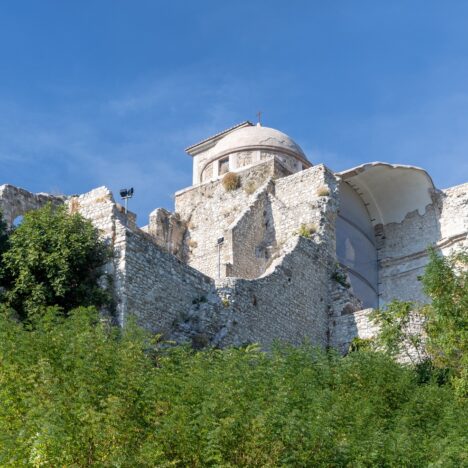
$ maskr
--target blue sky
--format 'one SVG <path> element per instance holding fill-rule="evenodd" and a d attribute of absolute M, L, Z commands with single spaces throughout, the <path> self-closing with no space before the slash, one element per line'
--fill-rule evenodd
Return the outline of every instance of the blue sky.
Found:
<path fill-rule="evenodd" d="M 313 163 L 323 162 L 336 171 L 376 160 L 423 166 L 441 188 L 468 181 L 468 1 L 275 1 L 234 1 L 58 0 L 16 0 L 0 4 L 0 182 L 18 185 L 30 190 L 69 194 L 80 193 L 105 184 L 115 191 L 128 185 L 136 188 L 130 207 L 138 213 L 140 224 L 145 224 L 150 210 L 160 206 L 173 208 L 172 193 L 191 184 L 191 159 L 182 151 L 185 147 L 245 119 L 255 120 L 256 111 L 263 111 L 263 124 L 283 130 L 298 142 Z"/>

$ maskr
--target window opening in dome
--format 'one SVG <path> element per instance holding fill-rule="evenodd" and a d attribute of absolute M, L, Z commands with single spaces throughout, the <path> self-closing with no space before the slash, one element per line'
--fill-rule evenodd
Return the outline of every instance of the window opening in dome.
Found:
<path fill-rule="evenodd" d="M 229 157 L 225 157 L 227 158 L 220 159 L 219 162 L 219 169 L 218 171 L 219 175 L 222 175 L 228 172 L 229 172 Z"/>

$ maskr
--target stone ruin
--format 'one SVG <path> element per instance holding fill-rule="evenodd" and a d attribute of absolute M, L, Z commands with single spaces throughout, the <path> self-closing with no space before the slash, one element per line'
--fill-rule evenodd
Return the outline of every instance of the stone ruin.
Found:
<path fill-rule="evenodd" d="M 376 331 L 369 319 L 370 312 L 394 299 L 426 302 L 418 279 L 428 261 L 427 248 L 433 246 L 445 255 L 468 246 L 468 183 L 440 191 L 425 170 L 415 167 L 374 161 L 336 174 L 322 164 L 313 165 L 299 146 L 288 136 L 277 130 L 244 122 L 186 149 L 193 160 L 193 185 L 176 193 L 174 213 L 160 208 L 150 213 L 148 226 L 138 228 L 135 214 L 125 212 L 105 186 L 78 196 L 67 197 L 33 193 L 8 185 L 0 186 L 0 209 L 8 223 L 13 224 L 18 217 L 47 203 L 67 204 L 71 212 L 78 212 L 91 221 L 113 247 L 114 256 L 104 271 L 113 276 L 112 286 L 116 304 L 115 318 L 122 327 L 130 316 L 135 316 L 139 324 L 169 340 L 192 343 L 193 347 L 241 345 L 258 342 L 267 350 L 276 339 L 298 345 L 305 340 L 319 346 L 332 346 L 345 353 L 354 337 L 370 338 Z M 236 175 L 236 187 L 230 191 L 222 180 L 228 172 Z"/>

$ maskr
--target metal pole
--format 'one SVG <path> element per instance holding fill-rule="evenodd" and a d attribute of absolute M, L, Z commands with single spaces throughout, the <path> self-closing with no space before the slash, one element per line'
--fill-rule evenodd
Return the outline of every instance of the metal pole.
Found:
<path fill-rule="evenodd" d="M 128 197 L 126 197 L 124 198 L 125 202 L 125 213 L 127 216 L 128 210 Z"/>
<path fill-rule="evenodd" d="M 222 244 L 218 243 L 218 279 L 220 279 L 221 261 L 221 245 Z"/>

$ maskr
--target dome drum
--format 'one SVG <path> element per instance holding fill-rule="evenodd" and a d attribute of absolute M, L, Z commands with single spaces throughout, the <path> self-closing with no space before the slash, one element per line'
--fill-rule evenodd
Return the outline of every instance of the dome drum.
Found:
<path fill-rule="evenodd" d="M 271 128 L 258 126 L 248 126 L 236 129 L 221 138 L 203 154 L 194 155 L 194 183 L 200 183 L 218 178 L 228 171 L 234 171 L 258 164 L 268 159 L 275 158 L 292 173 L 297 172 L 312 166 L 302 150 L 292 139 L 280 131 Z"/>

